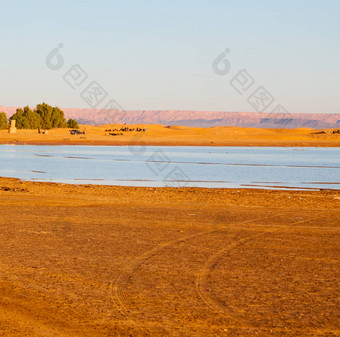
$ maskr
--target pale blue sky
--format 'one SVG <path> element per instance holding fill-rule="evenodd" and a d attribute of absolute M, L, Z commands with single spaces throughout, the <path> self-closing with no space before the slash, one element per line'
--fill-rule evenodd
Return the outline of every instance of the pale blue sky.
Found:
<path fill-rule="evenodd" d="M 241 96 L 229 84 L 230 79 L 241 69 L 246 69 L 256 81 L 253 88 L 261 84 L 277 99 L 268 111 L 276 104 L 283 104 L 289 112 L 340 113 L 340 0 L 334 0 L 170 0 L 83 1 L 61 0 L 57 1 L 35 0 L 0 0 L 0 35 L 1 47 L 0 60 L 1 88 L 0 105 L 13 106 L 34 105 L 43 101 L 62 107 L 89 107 L 80 96 L 81 90 L 73 90 L 63 81 L 62 76 L 73 64 L 79 64 L 88 74 L 88 81 L 97 80 L 108 93 L 107 99 L 114 98 L 126 109 L 171 109 L 225 111 L 254 111 L 247 101 L 246 95 Z M 228 47 L 231 51 L 228 56 L 231 66 L 230 74 L 219 76 L 212 71 L 212 61 Z M 61 51 L 65 63 L 60 70 L 53 71 L 45 65 L 45 56 L 60 43 L 64 45 Z"/>

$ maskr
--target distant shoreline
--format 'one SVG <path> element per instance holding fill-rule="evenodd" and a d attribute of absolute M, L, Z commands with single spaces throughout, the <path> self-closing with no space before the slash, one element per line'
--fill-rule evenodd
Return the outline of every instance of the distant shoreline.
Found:
<path fill-rule="evenodd" d="M 117 143 L 107 142 L 50 142 L 36 142 L 32 141 L 18 142 L 1 142 L 0 140 L 0 145 L 21 145 L 44 146 L 143 146 L 162 146 L 166 147 L 181 146 L 190 146 L 194 147 L 198 146 L 207 147 L 267 147 L 302 147 L 329 148 L 340 147 L 340 144 L 328 143 L 324 144 L 308 143 L 305 142 L 301 143 L 290 143 L 284 144 L 280 143 L 276 144 L 261 143 L 255 144 L 232 144 L 230 143 L 214 145 L 215 144 L 201 144 L 201 145 L 181 143 L 177 144 L 151 143 L 146 142 L 137 144 L 135 143 L 125 143 L 121 142 Z"/>
<path fill-rule="evenodd" d="M 89 125 L 80 125 L 80 131 L 86 129 L 86 135 L 70 135 L 69 129 L 53 129 L 48 131 L 48 134 L 40 134 L 35 130 L 17 130 L 17 134 L 9 134 L 7 130 L 0 130 L 0 144 L 33 145 L 71 145 L 114 146 L 205 146 L 263 147 L 340 147 L 340 134 L 322 133 L 318 130 L 309 128 L 285 129 L 267 129 L 232 127 L 223 127 L 201 128 L 178 126 L 152 125 L 141 124 L 137 125 L 130 125 L 131 128 L 142 127 L 146 127 L 148 131 L 144 132 L 129 131 L 123 132 L 112 131 L 121 128 L 121 124 L 110 125 L 95 126 Z M 109 135 L 114 132 L 123 134 L 121 135 Z"/>

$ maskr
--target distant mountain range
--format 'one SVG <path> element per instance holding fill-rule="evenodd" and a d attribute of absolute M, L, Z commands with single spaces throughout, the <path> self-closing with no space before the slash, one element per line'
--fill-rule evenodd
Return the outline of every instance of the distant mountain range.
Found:
<path fill-rule="evenodd" d="M 171 110 L 141 110 L 131 111 L 111 110 L 63 108 L 66 118 L 71 118 L 75 119 L 82 124 L 90 124 L 94 125 L 120 123 L 133 124 L 153 124 L 176 125 L 199 127 L 230 126 L 264 128 L 292 128 L 305 127 L 318 129 L 331 128 L 340 128 L 340 114 L 280 113 L 237 112 L 213 112 L 193 111 Z M 0 112 L 5 112 L 9 118 L 16 110 L 16 108 L 0 106 Z"/>

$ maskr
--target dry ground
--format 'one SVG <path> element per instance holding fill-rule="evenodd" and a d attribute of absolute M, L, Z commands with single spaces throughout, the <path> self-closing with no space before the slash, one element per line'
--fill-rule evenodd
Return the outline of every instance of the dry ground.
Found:
<path fill-rule="evenodd" d="M 260 336 L 340 336 L 339 301 L 339 263 L 340 191 L 274 191 L 252 190 L 147 188 L 63 185 L 57 184 L 20 182 L 13 179 L 0 178 L 0 336 Z"/>
<path fill-rule="evenodd" d="M 59 129 L 49 130 L 47 134 L 40 134 L 35 130 L 17 130 L 17 134 L 9 134 L 7 130 L 0 130 L 0 144 L 44 144 L 93 145 L 162 145 L 229 146 L 303 146 L 336 147 L 340 147 L 340 134 L 329 134 L 331 133 L 320 134 L 318 130 L 308 128 L 286 129 L 268 129 L 252 128 L 230 127 L 221 127 L 201 128 L 178 126 L 150 125 L 130 125 L 130 127 L 147 127 L 147 132 L 124 132 L 123 135 L 113 136 L 109 136 L 109 132 L 104 130 L 120 129 L 122 124 L 112 124 L 99 126 L 84 125 L 80 126 L 81 132 L 86 127 L 86 135 L 70 135 L 68 129 Z"/>

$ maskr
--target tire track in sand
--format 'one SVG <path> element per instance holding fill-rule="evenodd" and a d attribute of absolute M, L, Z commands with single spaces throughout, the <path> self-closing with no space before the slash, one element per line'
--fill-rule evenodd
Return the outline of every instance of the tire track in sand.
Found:
<path fill-rule="evenodd" d="M 124 290 L 130 279 L 139 267 L 146 261 L 166 248 L 175 246 L 176 244 L 184 242 L 188 240 L 218 232 L 221 232 L 221 229 L 214 229 L 212 230 L 204 231 L 160 244 L 156 247 L 144 253 L 129 261 L 129 262 L 109 286 L 110 296 L 116 308 L 129 326 L 138 327 L 141 331 L 145 330 L 132 317 L 138 315 L 136 311 L 132 313 L 129 307 L 129 297 Z M 271 218 L 271 216 L 260 217 L 260 218 L 243 221 L 234 225 L 232 224 L 225 225 L 231 229 L 238 228 L 238 226 Z"/>
<path fill-rule="evenodd" d="M 200 270 L 196 278 L 196 290 L 203 303 L 208 307 L 214 312 L 226 319 L 234 318 L 241 319 L 238 315 L 225 311 L 226 306 L 216 302 L 210 297 L 206 295 L 209 291 L 205 291 L 205 287 L 206 281 L 212 271 L 217 263 L 219 258 L 223 255 L 245 244 L 251 240 L 253 240 L 268 233 L 272 233 L 284 229 L 290 228 L 294 225 L 307 222 L 311 220 L 310 217 L 309 219 L 301 220 L 295 222 L 288 225 L 278 225 L 271 229 L 236 241 L 221 249 L 212 254 Z M 281 214 L 276 217 L 282 216 Z"/>

